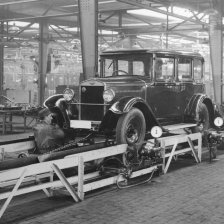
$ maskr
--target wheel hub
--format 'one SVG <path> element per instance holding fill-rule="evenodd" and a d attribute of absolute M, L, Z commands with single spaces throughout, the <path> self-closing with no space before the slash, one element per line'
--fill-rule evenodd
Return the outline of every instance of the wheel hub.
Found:
<path fill-rule="evenodd" d="M 137 141 L 138 139 L 138 133 L 137 129 L 132 126 L 134 125 L 130 125 L 127 130 L 127 136 L 126 134 L 127 138 L 127 141 L 131 143 L 133 143 Z"/>

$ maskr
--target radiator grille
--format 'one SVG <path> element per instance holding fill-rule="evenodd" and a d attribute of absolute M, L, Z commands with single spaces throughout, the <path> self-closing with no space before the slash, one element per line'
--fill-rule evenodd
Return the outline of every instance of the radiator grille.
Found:
<path fill-rule="evenodd" d="M 104 103 L 103 96 L 104 86 L 82 86 L 81 89 L 85 88 L 85 91 L 81 91 L 81 120 L 85 120 L 100 121 L 102 120 L 104 113 L 104 106 L 98 104 L 102 104 Z M 89 104 L 95 104 L 93 105 L 88 105 Z M 83 104 L 87 104 L 87 105 L 83 105 Z"/>

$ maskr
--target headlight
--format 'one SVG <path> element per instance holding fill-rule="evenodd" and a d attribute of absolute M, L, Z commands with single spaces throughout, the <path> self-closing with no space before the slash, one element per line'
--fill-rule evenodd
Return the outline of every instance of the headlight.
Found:
<path fill-rule="evenodd" d="M 103 98 L 106 103 L 110 102 L 114 99 L 115 95 L 115 92 L 111 89 L 107 89 L 109 90 L 105 90 L 103 93 Z"/>
<path fill-rule="evenodd" d="M 73 99 L 74 95 L 74 91 L 72 89 L 66 88 L 64 91 L 63 96 L 66 101 L 71 101 Z"/>

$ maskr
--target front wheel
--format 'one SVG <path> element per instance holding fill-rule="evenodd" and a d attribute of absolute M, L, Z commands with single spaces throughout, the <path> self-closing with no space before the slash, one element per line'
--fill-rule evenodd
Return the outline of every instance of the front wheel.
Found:
<path fill-rule="evenodd" d="M 116 128 L 116 139 L 118 144 L 126 143 L 130 145 L 132 145 L 136 143 L 140 143 L 144 141 L 146 129 L 145 119 L 143 114 L 140 110 L 136 108 L 132 108 L 129 112 L 124 114 L 119 118 Z"/>

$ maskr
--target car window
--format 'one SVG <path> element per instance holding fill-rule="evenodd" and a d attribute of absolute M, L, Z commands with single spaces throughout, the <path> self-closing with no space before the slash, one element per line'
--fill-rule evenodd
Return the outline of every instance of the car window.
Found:
<path fill-rule="evenodd" d="M 174 78 L 174 59 L 172 58 L 164 58 L 158 57 L 160 58 L 156 58 L 154 66 L 155 76 L 156 80 L 159 81 L 172 81 Z"/>
<path fill-rule="evenodd" d="M 105 77 L 111 76 L 112 72 L 113 72 L 114 68 L 115 61 L 111 59 L 107 59 L 106 61 L 105 59 L 105 64 L 104 69 Z"/>
<path fill-rule="evenodd" d="M 191 81 L 192 79 L 191 68 L 191 64 L 192 60 L 189 58 L 179 58 L 178 63 L 178 80 L 181 81 Z"/>
<path fill-rule="evenodd" d="M 193 66 L 194 70 L 194 80 L 197 82 L 202 82 L 203 74 L 202 65 L 202 61 L 199 59 L 194 59 L 194 68 Z"/>
<path fill-rule="evenodd" d="M 145 74 L 144 67 L 144 63 L 141 61 L 133 61 L 133 75 L 139 75 L 144 76 Z"/>
<path fill-rule="evenodd" d="M 126 60 L 118 60 L 118 71 L 120 70 L 125 72 L 128 73 L 129 62 Z M 118 72 L 117 74 L 118 75 L 124 75 L 126 74 L 122 72 Z"/>

